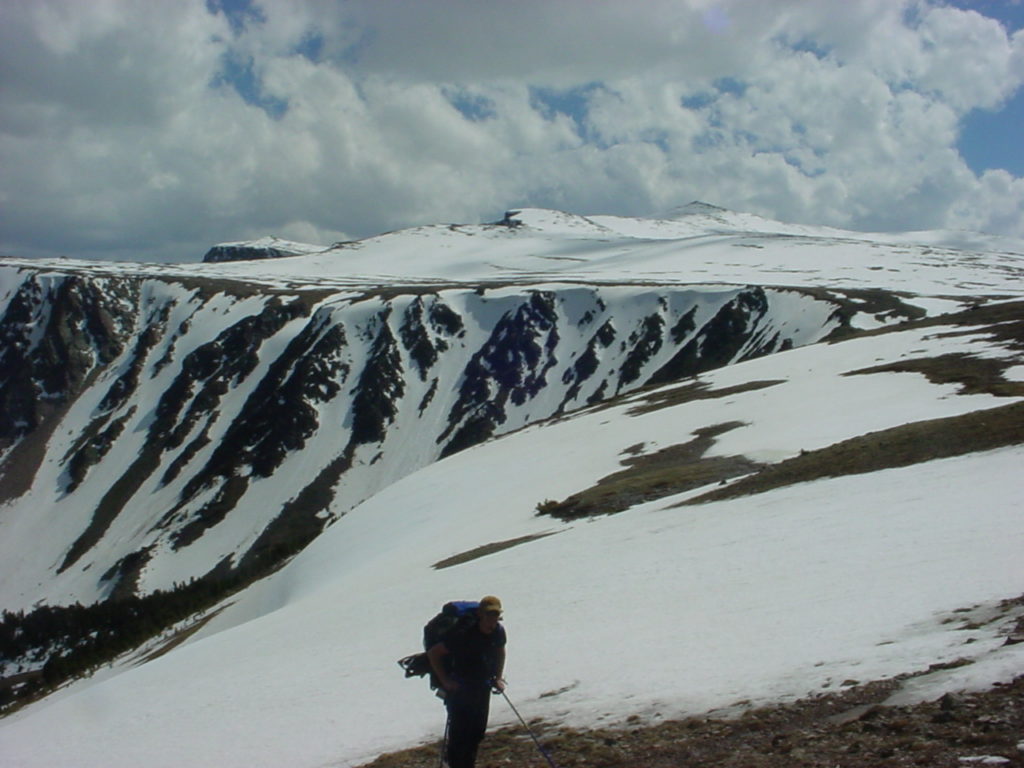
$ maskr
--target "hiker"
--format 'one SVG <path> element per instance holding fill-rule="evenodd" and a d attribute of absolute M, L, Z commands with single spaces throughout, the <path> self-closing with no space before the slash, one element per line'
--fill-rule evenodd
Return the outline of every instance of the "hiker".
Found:
<path fill-rule="evenodd" d="M 486 596 L 480 602 L 475 621 L 455 630 L 427 650 L 427 656 L 445 694 L 445 704 L 448 714 L 447 760 L 450 768 L 474 768 L 478 747 L 484 736 L 488 721 L 491 690 L 503 692 L 505 688 L 504 673 L 506 634 L 500 622 L 502 614 L 501 601 L 495 596 Z"/>

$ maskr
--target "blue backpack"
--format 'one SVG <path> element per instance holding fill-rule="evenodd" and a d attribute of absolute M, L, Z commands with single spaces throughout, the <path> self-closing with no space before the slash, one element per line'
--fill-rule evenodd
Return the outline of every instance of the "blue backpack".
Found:
<path fill-rule="evenodd" d="M 404 657 L 397 662 L 403 669 L 406 677 L 422 677 L 429 674 L 431 688 L 436 689 L 440 687 L 429 661 L 426 651 L 449 636 L 453 631 L 471 626 L 477 620 L 478 601 L 450 601 L 444 605 L 439 613 L 429 620 L 423 629 L 423 652 Z"/>

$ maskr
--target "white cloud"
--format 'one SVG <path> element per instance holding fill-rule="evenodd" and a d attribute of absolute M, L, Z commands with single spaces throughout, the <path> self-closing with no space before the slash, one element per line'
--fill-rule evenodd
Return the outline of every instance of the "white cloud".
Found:
<path fill-rule="evenodd" d="M 1020 236 L 1022 211 L 1024 211 L 1024 179 L 1014 177 L 1004 170 L 990 170 L 985 172 L 977 183 L 971 185 L 966 193 L 951 203 L 948 219 L 949 225 L 955 228 L 977 231 L 999 233 L 1008 232 Z"/>
<path fill-rule="evenodd" d="M 325 243 L 426 221 L 469 221 L 499 216 L 505 206 L 546 205 L 593 213 L 651 214 L 697 198 L 791 220 L 873 229 L 970 226 L 1024 236 L 1022 181 L 1003 171 L 974 175 L 955 151 L 960 121 L 973 108 L 998 108 L 1024 81 L 1024 33 L 1010 37 L 999 24 L 976 13 L 910 0 L 652 1 L 639 7 L 610 0 L 321 2 L 266 2 L 240 22 L 209 11 L 204 0 L 156 4 L 134 0 L 42 0 L 0 6 L 0 165 L 0 248 L 6 252 L 144 258 L 197 258 L 211 243 L 270 233 Z"/>
<path fill-rule="evenodd" d="M 914 89 L 931 93 L 960 112 L 975 108 L 994 108 L 1020 86 L 1023 74 L 1024 38 L 1011 39 L 1000 24 L 975 12 L 946 7 L 936 7 L 923 10 L 919 23 L 913 28 L 901 26 L 871 47 L 871 61 L 890 82 L 911 84 Z"/>

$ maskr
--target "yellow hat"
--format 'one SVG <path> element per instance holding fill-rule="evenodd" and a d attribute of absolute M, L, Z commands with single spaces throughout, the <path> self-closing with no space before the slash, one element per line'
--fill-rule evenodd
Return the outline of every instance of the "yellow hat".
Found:
<path fill-rule="evenodd" d="M 494 596 L 485 596 L 480 601 L 479 610 L 484 613 L 489 612 L 496 612 L 501 613 L 503 609 L 500 599 Z"/>

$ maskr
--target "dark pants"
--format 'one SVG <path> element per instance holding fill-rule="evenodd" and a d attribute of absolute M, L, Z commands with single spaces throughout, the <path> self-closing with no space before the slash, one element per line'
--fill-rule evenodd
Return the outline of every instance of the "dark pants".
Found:
<path fill-rule="evenodd" d="M 450 768 L 474 768 L 479 745 L 484 737 L 489 715 L 490 691 L 489 685 L 483 687 L 479 686 L 464 686 L 454 694 L 450 694 L 446 700 L 449 721 L 448 732 L 447 760 Z"/>

